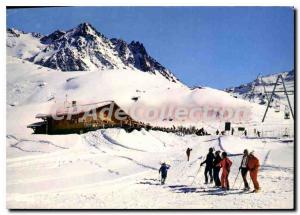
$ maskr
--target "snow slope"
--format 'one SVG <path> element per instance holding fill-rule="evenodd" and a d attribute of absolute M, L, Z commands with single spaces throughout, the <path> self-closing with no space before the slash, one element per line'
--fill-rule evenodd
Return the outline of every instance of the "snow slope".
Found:
<path fill-rule="evenodd" d="M 263 113 L 260 105 L 233 98 L 227 93 L 209 88 L 197 89 L 192 90 L 181 84 L 168 81 L 163 77 L 132 71 L 120 71 L 75 72 L 69 73 L 48 69 L 17 58 L 7 56 L 7 207 L 12 208 L 189 208 L 293 208 L 293 147 L 294 143 L 292 139 L 272 138 L 256 139 L 250 131 L 251 126 L 261 128 L 259 122 Z M 65 135 L 33 135 L 31 130 L 25 126 L 36 121 L 35 114 L 48 112 L 58 102 L 64 99 L 66 93 L 70 100 L 76 99 L 85 102 L 113 99 L 122 106 L 129 108 L 141 102 L 158 107 L 164 103 L 160 101 L 176 103 L 180 105 L 191 104 L 198 100 L 204 104 L 216 102 L 222 105 L 245 105 L 255 112 L 254 117 L 248 122 L 250 139 L 241 138 L 238 133 L 233 137 L 221 137 L 221 146 L 217 136 L 179 136 L 175 134 L 142 130 L 129 133 L 119 129 L 100 130 L 80 135 L 75 134 Z M 263 191 L 258 194 L 242 194 L 238 188 L 242 182 L 240 177 L 234 189 L 223 196 L 210 185 L 204 187 L 202 174 L 197 175 L 195 184 L 191 185 L 200 163 L 207 150 L 211 146 L 224 149 L 233 154 L 240 153 L 245 147 L 255 150 L 260 159 L 262 166 L 259 178 Z M 157 169 L 161 160 L 169 162 L 172 167 L 166 185 L 159 186 Z M 282 125 L 282 118 L 274 112 L 268 119 L 270 131 L 282 130 L 281 125 L 293 130 L 293 124 L 288 120 Z M 202 121 L 193 124 L 204 127 L 212 133 L 224 125 L 216 120 L 208 122 Z M 154 123 L 164 126 L 177 125 L 192 125 L 194 122 L 168 121 L 159 120 Z M 237 172 L 240 156 L 233 156 L 234 166 L 230 178 L 231 184 Z M 193 147 L 191 163 L 185 162 L 185 151 L 186 147 Z M 139 102 L 131 101 L 133 96 L 139 96 Z M 245 125 L 239 122 L 235 125 Z"/>
<path fill-rule="evenodd" d="M 8 171 L 7 190 L 7 203 L 9 208 L 153 208 L 185 208 L 189 209 L 198 208 L 248 208 L 252 209 L 263 208 L 293 208 L 293 141 L 289 139 L 248 139 L 237 137 L 221 137 L 220 143 L 217 136 L 205 136 L 201 137 L 192 135 L 182 137 L 175 134 L 143 130 L 139 132 L 128 133 L 120 129 L 107 129 L 88 133 L 83 135 L 69 135 L 62 137 L 53 137 L 57 146 L 53 146 L 42 140 L 49 137 L 42 135 L 35 135 L 32 141 L 24 144 L 16 137 L 7 137 L 8 144 L 17 144 L 22 149 L 29 150 L 16 156 L 11 156 L 18 150 L 13 147 L 8 147 L 7 167 Z M 203 185 L 204 177 L 202 172 L 196 175 L 200 163 L 206 154 L 208 147 L 223 148 L 230 154 L 239 153 L 246 147 L 250 150 L 255 150 L 255 154 L 259 157 L 261 164 L 259 179 L 262 189 L 259 194 L 245 194 L 237 188 L 241 187 L 242 180 L 240 176 L 232 190 L 223 195 L 211 185 Z M 166 185 L 159 185 L 158 168 L 161 160 L 167 161 L 171 166 L 168 176 Z M 233 165 L 229 179 L 232 187 L 237 172 L 241 156 L 231 156 Z M 188 146 L 193 148 L 190 162 L 186 162 L 185 150 Z M 36 149 L 43 150 L 43 152 L 27 152 Z M 280 151 L 285 156 L 277 156 Z M 192 183 L 196 174 L 195 184 Z M 63 144 L 69 142 L 68 146 Z"/>
<path fill-rule="evenodd" d="M 209 88 L 196 89 L 192 90 L 180 83 L 170 82 L 161 75 L 154 75 L 150 73 L 143 73 L 133 70 L 124 70 L 80 72 L 63 72 L 39 66 L 27 61 L 8 56 L 7 59 L 7 91 L 8 131 L 16 132 L 16 122 L 20 127 L 22 132 L 31 133 L 30 129 L 24 128 L 29 124 L 35 122 L 34 116 L 39 113 L 48 113 L 58 104 L 63 104 L 66 99 L 70 102 L 74 100 L 84 104 L 98 102 L 108 100 L 113 100 L 123 108 L 128 111 L 146 107 L 156 108 L 162 111 L 167 105 L 172 105 L 176 107 L 194 107 L 223 108 L 244 109 L 249 111 L 249 120 L 242 122 L 254 126 L 259 126 L 265 109 L 264 106 L 231 97 L 228 93 L 221 91 Z M 192 119 L 181 120 L 176 118 L 172 121 L 164 121 L 165 117 L 152 119 L 148 119 L 146 113 L 137 115 L 137 119 L 155 125 L 167 126 L 180 125 L 191 126 L 189 125 L 203 126 L 214 131 L 222 124 L 219 120 L 210 119 L 206 120 L 204 119 L 196 121 Z M 277 113 L 271 110 L 266 119 L 265 125 L 275 122 L 290 129 L 292 125 L 292 119 L 283 121 L 283 112 Z M 26 116 L 22 117 L 23 124 L 14 118 L 26 111 Z M 234 121 L 237 125 L 243 121 L 238 119 Z M 131 100 L 133 97 L 137 97 L 138 101 Z M 224 129 L 222 125 L 220 129 Z"/>
<path fill-rule="evenodd" d="M 8 29 L 7 34 L 7 45 L 6 43 L 7 48 L 6 50 L 8 56 L 12 56 L 17 57 L 22 59 L 26 59 L 31 57 L 39 52 L 46 47 L 44 46 L 46 45 L 41 44 L 40 40 L 40 36 L 35 34 L 29 33 L 25 33 L 16 29 Z"/>

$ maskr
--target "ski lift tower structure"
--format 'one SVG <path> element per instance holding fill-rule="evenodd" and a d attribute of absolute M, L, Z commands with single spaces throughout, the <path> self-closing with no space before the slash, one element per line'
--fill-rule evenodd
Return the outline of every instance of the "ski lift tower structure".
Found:
<path fill-rule="evenodd" d="M 268 101 L 269 99 L 268 100 L 268 95 L 266 89 L 266 88 L 261 75 L 259 74 L 261 73 L 259 73 L 256 78 L 254 83 L 252 84 L 251 88 L 251 92 L 249 96 L 249 101 L 250 103 L 253 98 L 254 100 L 254 94 L 256 86 L 256 83 L 260 82 L 258 81 L 260 80 L 263 86 L 264 93 L 264 97 L 265 95 Z M 245 98 L 246 100 L 247 95 L 246 93 L 244 100 Z"/>
<path fill-rule="evenodd" d="M 275 83 L 272 92 L 267 92 L 266 90 L 266 94 L 269 93 L 271 93 L 271 95 L 268 99 L 268 103 L 263 117 L 262 122 L 263 123 L 265 119 L 269 108 L 272 101 L 272 99 L 276 92 L 277 93 L 284 93 L 286 96 L 288 103 L 289 108 L 292 116 L 294 120 L 294 115 L 289 98 L 288 93 L 294 94 L 294 91 L 287 91 L 286 88 L 284 80 L 281 74 L 279 75 L 278 75 Z M 283 88 L 283 90 L 276 90 L 277 85 L 279 85 L 282 84 Z M 281 80 L 281 82 L 278 81 Z"/>

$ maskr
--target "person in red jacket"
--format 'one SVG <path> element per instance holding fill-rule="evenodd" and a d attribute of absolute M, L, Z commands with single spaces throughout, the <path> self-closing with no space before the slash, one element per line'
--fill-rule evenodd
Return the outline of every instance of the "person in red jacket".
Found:
<path fill-rule="evenodd" d="M 221 183 L 222 189 L 227 190 L 229 190 L 229 182 L 228 178 L 230 170 L 231 164 L 232 166 L 232 161 L 227 157 L 227 153 L 225 152 L 223 152 L 222 155 L 222 159 L 220 163 L 218 164 L 222 169 L 221 179 Z"/>
<path fill-rule="evenodd" d="M 258 158 L 255 157 L 253 153 L 255 152 L 251 152 L 249 155 L 247 165 L 247 167 L 249 171 L 251 180 L 252 180 L 254 187 L 254 192 L 258 192 L 260 189 L 259 182 L 258 184 L 257 177 L 259 166 L 260 165 L 259 162 Z"/>

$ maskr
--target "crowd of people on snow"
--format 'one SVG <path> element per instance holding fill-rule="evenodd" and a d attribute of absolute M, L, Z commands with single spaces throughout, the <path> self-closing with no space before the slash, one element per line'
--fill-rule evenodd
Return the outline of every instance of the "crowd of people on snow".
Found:
<path fill-rule="evenodd" d="M 229 157 L 226 152 L 222 152 L 218 150 L 214 152 L 214 148 L 209 148 L 209 152 L 206 156 L 206 158 L 200 165 L 199 170 L 205 164 L 204 174 L 205 178 L 205 184 L 213 183 L 214 181 L 215 187 L 220 187 L 224 190 L 230 190 L 229 180 L 229 176 L 232 164 L 232 161 L 227 157 Z M 259 167 L 259 162 L 258 158 L 254 155 L 254 151 L 249 153 L 247 149 L 245 149 L 242 158 L 237 176 L 235 182 L 240 172 L 243 180 L 244 186 L 244 190 L 247 191 L 251 189 L 247 180 L 247 173 L 249 172 L 251 180 L 253 184 L 254 188 L 253 192 L 259 192 L 260 188 L 257 178 Z M 171 166 L 163 162 L 158 172 L 161 174 L 161 184 L 165 183 L 167 176 L 168 170 Z M 187 161 L 189 162 L 192 149 L 187 147 L 186 153 L 187 157 Z M 222 171 L 221 174 L 221 180 L 220 177 L 220 171 Z"/>
<path fill-rule="evenodd" d="M 220 131 L 217 129 L 215 133 L 216 133 L 216 135 L 222 134 L 220 135 L 225 135 L 225 132 L 227 131 L 222 130 L 224 131 Z M 230 131 L 231 135 L 234 135 L 235 131 L 234 127 L 233 129 L 232 127 Z M 245 128 L 242 134 L 243 135 L 246 137 L 247 137 L 247 131 Z M 260 133 L 259 132 L 257 133 L 258 137 L 260 137 Z M 256 131 L 256 129 L 253 130 Z"/>
<path fill-rule="evenodd" d="M 119 128 L 123 128 L 126 132 L 130 133 L 135 130 L 140 131 L 141 129 L 145 129 L 147 131 L 151 130 L 156 131 L 160 131 L 168 133 L 175 133 L 178 135 L 182 135 L 180 136 L 186 135 L 197 134 L 195 135 L 200 136 L 211 135 L 202 127 L 203 128 L 198 128 L 194 126 L 185 127 L 183 126 L 179 126 L 175 127 L 174 125 L 171 127 L 151 126 L 150 124 L 140 123 L 138 124 L 130 125 L 126 124 L 122 124 L 108 125 L 103 126 L 103 128 L 114 128 L 112 127 Z"/>
<path fill-rule="evenodd" d="M 149 126 L 145 128 L 146 130 L 161 131 L 169 133 L 175 133 L 179 135 L 186 135 L 195 134 L 199 136 L 211 135 L 203 128 L 201 128 L 199 129 L 194 126 L 187 127 L 181 126 L 176 127 L 174 126 L 169 128 L 156 126 Z"/>
<path fill-rule="evenodd" d="M 142 123 L 138 123 L 138 124 L 131 125 L 125 124 L 109 124 L 103 125 L 103 128 L 123 128 L 126 132 L 130 133 L 135 130 L 140 131 L 141 129 L 145 129 L 147 131 L 151 130 L 156 131 L 160 131 L 168 133 L 175 133 L 182 136 L 186 135 L 190 135 L 194 134 L 198 136 L 202 136 L 211 135 L 208 131 L 203 128 L 198 128 L 195 126 L 191 126 L 187 127 L 181 126 L 164 127 L 158 126 L 153 126 L 149 124 Z M 228 129 L 229 134 L 234 135 L 236 132 L 238 135 L 242 135 L 239 131 L 238 134 L 233 127 L 229 130 Z M 217 129 L 215 132 L 216 135 L 225 135 L 226 131 Z M 253 134 L 260 138 L 262 133 L 255 128 L 254 127 L 254 132 Z M 242 133 L 243 136 L 247 137 L 248 133 L 246 129 L 244 129 Z"/>

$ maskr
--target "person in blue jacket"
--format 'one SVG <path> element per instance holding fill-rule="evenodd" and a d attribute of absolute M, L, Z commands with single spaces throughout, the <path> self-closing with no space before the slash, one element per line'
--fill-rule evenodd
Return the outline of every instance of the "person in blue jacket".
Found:
<path fill-rule="evenodd" d="M 159 168 L 159 172 L 161 175 L 161 183 L 162 185 L 165 184 L 165 181 L 167 177 L 167 173 L 169 168 L 170 168 L 170 165 L 167 165 L 164 161 L 161 165 L 160 170 Z"/>

